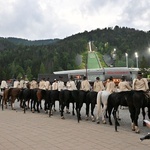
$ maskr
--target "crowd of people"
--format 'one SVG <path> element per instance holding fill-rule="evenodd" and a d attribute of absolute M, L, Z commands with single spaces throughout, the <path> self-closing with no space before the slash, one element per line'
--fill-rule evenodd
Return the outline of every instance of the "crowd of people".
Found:
<path fill-rule="evenodd" d="M 96 77 L 96 79 L 92 86 L 91 85 L 86 76 L 84 76 L 82 80 L 78 81 L 79 83 L 80 81 L 80 90 L 89 91 L 95 91 L 97 92 L 105 90 L 111 93 L 116 92 L 131 90 L 141 90 L 145 91 L 149 90 L 148 82 L 146 78 L 143 78 L 142 73 L 140 72 L 138 72 L 137 77 L 133 81 L 131 85 L 128 81 L 127 82 L 125 76 L 122 76 L 120 81 L 118 85 L 115 84 L 113 80 L 113 78 L 111 75 L 110 77 L 105 83 L 101 81 L 99 77 Z M 21 77 L 20 80 L 16 79 L 17 80 L 14 80 L 12 87 L 15 88 L 27 88 L 27 83 L 31 84 L 30 85 L 30 89 L 34 89 L 37 88 L 45 90 L 56 90 L 60 91 L 66 89 L 71 90 L 69 91 L 76 90 L 77 90 L 77 82 L 73 79 L 72 75 L 70 78 L 66 83 L 63 81 L 63 77 L 60 76 L 59 79 L 53 79 L 55 80 L 51 83 L 49 78 L 45 79 L 46 78 L 42 78 L 38 83 L 34 77 L 30 82 Z M 7 82 L 4 80 L 2 80 L 1 83 L 1 90 L 3 91 L 5 88 L 9 88 Z"/>

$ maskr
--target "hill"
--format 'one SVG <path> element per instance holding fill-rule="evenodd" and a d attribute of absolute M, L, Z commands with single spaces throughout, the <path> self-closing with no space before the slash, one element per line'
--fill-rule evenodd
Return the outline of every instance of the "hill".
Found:
<path fill-rule="evenodd" d="M 114 48 L 116 49 L 115 65 L 119 67 L 126 65 L 125 58 L 125 53 L 129 53 L 128 54 L 129 67 L 135 67 L 136 65 L 135 57 L 134 53 L 137 52 L 139 56 L 139 66 L 147 68 L 149 64 L 148 63 L 149 58 L 150 54 L 149 55 L 148 50 L 150 39 L 150 31 L 148 32 L 141 31 L 130 28 L 115 26 L 117 27 L 111 28 L 97 29 L 89 32 L 85 31 L 83 33 L 79 33 L 63 39 L 29 41 L 27 40 L 16 38 L 0 38 L 0 67 L 1 73 L 0 80 L 6 78 L 6 79 L 19 77 L 25 75 L 27 75 L 30 80 L 33 76 L 37 78 L 38 73 L 52 73 L 53 71 L 85 68 L 85 65 L 88 48 L 88 42 L 92 40 L 92 45 L 98 56 L 99 57 L 103 58 L 106 63 L 112 63 L 112 59 Z M 76 59 L 77 56 L 83 56 L 80 64 L 75 61 L 80 59 Z M 104 62 L 102 65 L 106 65 Z"/>

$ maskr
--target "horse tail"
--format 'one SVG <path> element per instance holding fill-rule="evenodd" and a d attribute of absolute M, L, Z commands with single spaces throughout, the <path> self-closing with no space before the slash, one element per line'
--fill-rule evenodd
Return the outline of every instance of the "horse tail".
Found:
<path fill-rule="evenodd" d="M 97 100 L 96 98 L 97 106 L 97 120 L 99 120 L 101 111 L 101 101 L 102 91 L 99 91 L 97 95 Z"/>

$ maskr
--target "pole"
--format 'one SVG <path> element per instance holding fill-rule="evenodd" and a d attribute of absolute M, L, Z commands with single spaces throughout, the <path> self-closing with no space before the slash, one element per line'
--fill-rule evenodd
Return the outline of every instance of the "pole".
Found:
<path fill-rule="evenodd" d="M 128 53 L 125 53 L 126 59 L 126 67 L 128 67 Z"/>
<path fill-rule="evenodd" d="M 138 67 L 138 56 L 136 60 L 137 60 L 137 69 Z"/>

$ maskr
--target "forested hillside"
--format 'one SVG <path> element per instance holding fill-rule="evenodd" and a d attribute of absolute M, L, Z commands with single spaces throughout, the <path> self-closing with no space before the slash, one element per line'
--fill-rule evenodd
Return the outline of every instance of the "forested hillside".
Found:
<path fill-rule="evenodd" d="M 1 72 L 0 79 L 6 79 L 15 78 L 27 75 L 30 80 L 33 77 L 37 78 L 38 73 L 52 73 L 53 71 L 74 69 L 85 68 L 85 60 L 88 48 L 88 42 L 92 41 L 94 49 L 98 52 L 100 57 L 103 55 L 111 55 L 115 47 L 116 50 L 116 66 L 125 66 L 125 53 L 128 53 L 129 57 L 129 67 L 135 67 L 135 58 L 134 53 L 137 52 L 139 56 L 139 66 L 143 68 L 143 67 L 148 68 L 148 61 L 150 57 L 150 51 L 148 54 L 148 50 L 150 41 L 150 31 L 148 32 L 141 31 L 124 27 L 120 27 L 116 26 L 115 28 L 111 28 L 99 29 L 88 32 L 87 31 L 73 35 L 64 39 L 46 40 L 41 40 L 34 42 L 26 40 L 25 39 L 23 43 L 21 39 L 9 38 L 0 38 L 0 68 Z M 76 61 L 77 59 L 77 54 L 82 55 L 82 64 L 79 65 Z"/>

